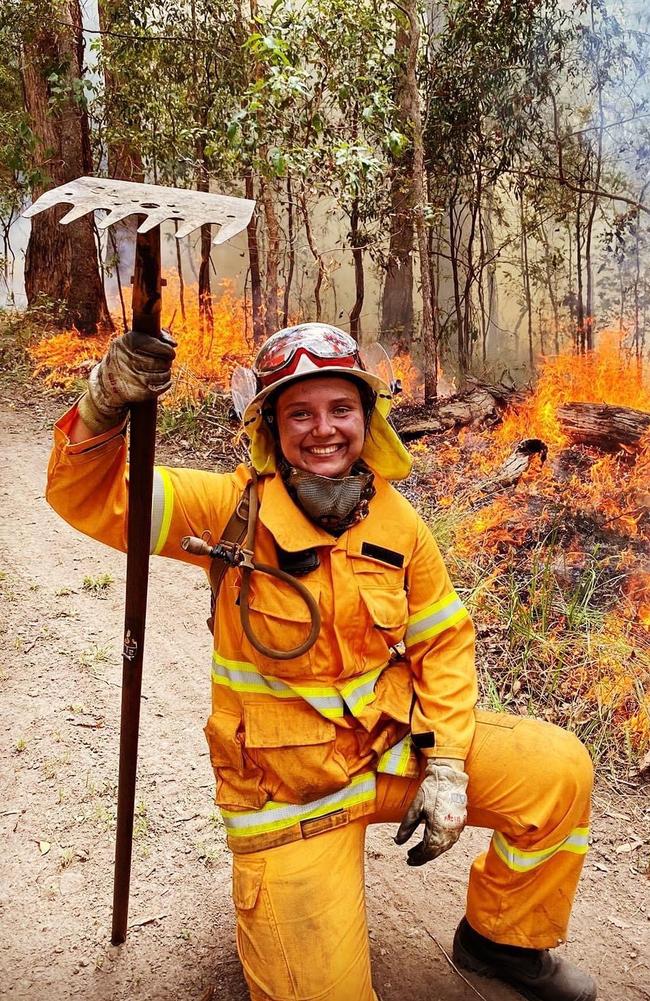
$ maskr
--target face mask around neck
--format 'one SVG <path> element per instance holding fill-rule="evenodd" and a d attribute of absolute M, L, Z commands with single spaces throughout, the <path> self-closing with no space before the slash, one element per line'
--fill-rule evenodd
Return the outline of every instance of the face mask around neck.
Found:
<path fill-rule="evenodd" d="M 334 479 L 291 467 L 287 480 L 288 485 L 294 493 L 299 505 L 312 520 L 319 521 L 324 518 L 341 521 L 347 518 L 360 503 L 364 489 L 373 478 L 372 472 L 363 468 L 344 477 Z"/>

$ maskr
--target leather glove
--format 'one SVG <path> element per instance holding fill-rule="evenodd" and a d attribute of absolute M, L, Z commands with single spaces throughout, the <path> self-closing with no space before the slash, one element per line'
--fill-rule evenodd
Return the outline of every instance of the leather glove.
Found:
<path fill-rule="evenodd" d="M 176 343 L 166 331 L 161 331 L 161 339 L 134 331 L 130 331 L 112 340 L 104 357 L 91 371 L 86 392 L 78 403 L 78 413 L 84 423 L 96 435 L 118 425 L 126 418 L 130 405 L 156 399 L 171 387 L 171 367 L 175 354 Z"/>
<path fill-rule="evenodd" d="M 418 866 L 436 858 L 455 844 L 467 822 L 466 808 L 468 776 L 463 770 L 463 762 L 455 759 L 432 759 L 428 761 L 422 783 L 399 828 L 394 840 L 399 846 L 409 840 L 421 822 L 425 824 L 422 841 L 408 851 L 407 865 Z"/>

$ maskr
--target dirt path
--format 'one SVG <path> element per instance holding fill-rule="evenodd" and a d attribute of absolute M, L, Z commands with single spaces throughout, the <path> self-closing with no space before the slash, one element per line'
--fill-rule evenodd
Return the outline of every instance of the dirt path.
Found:
<path fill-rule="evenodd" d="M 234 947 L 229 857 L 212 799 L 212 777 L 202 731 L 209 701 L 209 638 L 204 624 L 208 594 L 200 574 L 165 560 L 154 561 L 150 588 L 129 939 L 120 949 L 109 944 L 121 664 L 120 650 L 125 557 L 78 535 L 54 515 L 42 498 L 53 407 L 28 408 L 9 383 L 0 387 L 0 493 L 3 517 L 0 525 L 2 666 L 0 674 L 2 753 L 0 824 L 4 847 L 0 861 L 0 997 L 22 999 L 88 997 L 99 1001 L 246 1000 L 247 994 Z M 449 965 L 435 939 L 447 950 L 463 907 L 467 871 L 472 856 L 487 842 L 486 833 L 468 830 L 456 850 L 425 869 L 409 870 L 388 829 L 376 828 L 369 835 L 367 876 L 369 917 L 377 989 L 383 1001 L 459 1001 L 477 997 Z M 650 998 L 650 910 L 648 906 L 650 796 L 620 783 L 615 791 L 602 778 L 596 799 L 595 842 L 586 864 L 568 951 L 600 978 L 601 996 L 609 1001 Z M 515 997 L 503 987 L 479 979 L 475 986 L 490 1000 Z"/>

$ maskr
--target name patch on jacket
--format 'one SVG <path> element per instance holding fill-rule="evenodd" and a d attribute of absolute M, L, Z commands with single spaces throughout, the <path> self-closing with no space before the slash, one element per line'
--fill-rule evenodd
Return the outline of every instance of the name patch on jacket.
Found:
<path fill-rule="evenodd" d="M 391 566 L 402 569 L 404 561 L 404 555 L 381 546 L 366 542 L 362 542 L 362 555 L 368 556 Z"/>

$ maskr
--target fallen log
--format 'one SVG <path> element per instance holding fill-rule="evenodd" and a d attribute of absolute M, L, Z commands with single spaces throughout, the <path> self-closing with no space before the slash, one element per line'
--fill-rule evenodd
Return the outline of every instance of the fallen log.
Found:
<path fill-rule="evenodd" d="M 394 411 L 393 422 L 400 437 L 406 442 L 428 434 L 438 434 L 455 427 L 463 426 L 497 416 L 498 412 L 497 403 L 494 396 L 483 387 L 477 387 L 470 392 L 455 396 L 433 405 L 425 407 L 399 407 Z"/>
<path fill-rule="evenodd" d="M 635 409 L 610 405 L 571 402 L 558 407 L 557 416 L 562 429 L 572 442 L 591 445 L 607 452 L 614 452 L 626 447 L 638 446 L 640 440 L 650 429 L 650 414 Z"/>
<path fill-rule="evenodd" d="M 478 484 L 476 489 L 482 492 L 488 493 L 516 486 L 523 474 L 528 470 L 533 456 L 539 456 L 540 465 L 544 464 L 547 458 L 548 450 L 546 443 L 536 438 L 522 440 L 492 476 Z"/>

